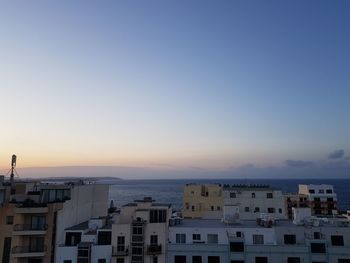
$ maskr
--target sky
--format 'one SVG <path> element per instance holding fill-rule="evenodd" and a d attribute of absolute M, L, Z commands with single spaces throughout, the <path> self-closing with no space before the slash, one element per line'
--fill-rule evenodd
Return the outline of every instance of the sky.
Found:
<path fill-rule="evenodd" d="M 18 154 L 18 165 L 24 176 L 39 173 L 39 167 L 100 167 L 99 175 L 114 174 L 103 169 L 119 171 L 118 176 L 147 178 L 158 177 L 268 176 L 272 175 L 280 178 L 298 176 L 347 177 L 350 172 L 350 2 L 345 0 L 327 1 L 320 0 L 272 1 L 208 1 L 204 0 L 150 1 L 14 1 L 0 2 L 0 128 L 0 173 L 6 173 L 13 153 Z M 57 174 L 66 174 L 60 170 Z M 132 172 L 125 173 L 126 168 Z"/>

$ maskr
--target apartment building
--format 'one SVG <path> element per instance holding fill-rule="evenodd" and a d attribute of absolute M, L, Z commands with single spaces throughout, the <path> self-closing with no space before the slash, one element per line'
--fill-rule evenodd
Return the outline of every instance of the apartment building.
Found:
<path fill-rule="evenodd" d="M 349 222 L 344 218 L 323 219 L 309 216 L 312 211 L 298 211 L 309 208 L 294 208 L 294 221 L 286 219 L 277 219 L 264 217 L 257 220 L 242 220 L 238 223 L 230 224 L 214 219 L 185 219 L 177 224 L 169 227 L 169 240 L 167 258 L 167 263 L 221 263 L 225 262 L 238 263 L 314 263 L 318 262 L 337 263 L 350 263 L 350 231 Z"/>
<path fill-rule="evenodd" d="M 166 262 L 166 254 L 168 239 L 168 232 L 169 220 L 172 214 L 171 204 L 156 203 L 151 197 L 146 197 L 142 200 L 135 200 L 135 202 L 127 204 L 121 208 L 120 213 L 114 215 L 112 227 L 112 262 L 117 263 L 161 263 Z"/>
<path fill-rule="evenodd" d="M 310 207 L 313 215 L 322 216 L 331 216 L 337 213 L 338 208 L 337 203 L 337 196 L 332 185 L 320 184 L 322 185 L 312 185 L 314 184 L 306 185 L 302 185 L 302 183 L 299 187 L 299 193 L 304 195 L 308 197 Z"/>
<path fill-rule="evenodd" d="M 284 194 L 285 209 L 287 214 L 287 218 L 292 219 L 293 215 L 293 207 L 296 208 L 303 208 L 308 207 L 310 206 L 308 198 L 308 196 L 304 194 L 292 193 L 294 194 L 289 193 L 288 194 Z"/>
<path fill-rule="evenodd" d="M 57 247 L 64 239 L 64 229 L 94 217 L 104 216 L 107 212 L 108 198 L 108 185 L 88 184 L 82 182 L 54 184 L 50 183 L 30 182 L 19 181 L 12 185 L 4 180 L 1 180 L 0 189 L 0 258 L 3 263 L 25 263 L 55 262 Z"/>
<path fill-rule="evenodd" d="M 57 250 L 57 263 L 107 263 L 111 262 L 112 256 L 112 231 L 110 222 L 108 217 L 101 218 L 94 218 L 89 220 L 65 229 L 64 234 L 65 238 L 64 243 L 59 243 Z"/>
<path fill-rule="evenodd" d="M 183 209 L 182 213 L 184 218 L 214 218 L 218 219 L 222 217 L 223 201 L 223 197 L 222 188 L 221 184 L 186 184 L 184 188 L 183 197 Z"/>
<path fill-rule="evenodd" d="M 254 220 L 259 217 L 261 213 L 266 213 L 275 218 L 287 218 L 287 213 L 283 195 L 282 190 L 274 188 L 268 185 L 244 184 L 237 184 L 235 185 L 223 185 L 224 206 L 224 210 L 230 211 L 230 213 L 223 213 L 230 214 L 232 218 L 230 219 L 235 219 Z"/>

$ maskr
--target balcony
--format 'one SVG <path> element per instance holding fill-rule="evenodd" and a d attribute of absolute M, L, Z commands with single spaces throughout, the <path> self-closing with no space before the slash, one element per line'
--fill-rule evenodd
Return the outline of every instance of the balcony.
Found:
<path fill-rule="evenodd" d="M 113 247 L 112 255 L 116 257 L 119 257 L 128 256 L 129 252 L 129 248 L 128 247 L 123 245 L 120 245 L 116 247 Z"/>
<path fill-rule="evenodd" d="M 326 237 L 325 236 L 323 233 L 320 233 L 316 235 L 314 234 L 309 233 L 305 233 L 304 235 L 306 240 L 312 241 L 325 242 Z"/>
<path fill-rule="evenodd" d="M 39 257 L 44 257 L 45 255 L 46 250 L 46 246 L 38 246 L 34 247 L 28 246 L 16 246 L 12 248 L 12 255 L 10 256 L 17 258 Z"/>
<path fill-rule="evenodd" d="M 22 205 L 18 207 L 15 208 L 15 213 L 20 214 L 44 214 L 48 213 L 48 207 L 45 205 L 41 204 L 39 205 L 34 205 L 30 206 L 26 205 Z"/>
<path fill-rule="evenodd" d="M 240 241 L 244 240 L 244 233 L 240 232 L 241 233 L 231 233 L 227 232 L 227 236 L 230 242 L 231 241 Z"/>
<path fill-rule="evenodd" d="M 46 234 L 47 226 L 48 228 L 47 224 L 38 225 L 24 224 L 16 224 L 13 229 L 13 235 L 44 235 Z"/>
<path fill-rule="evenodd" d="M 144 239 L 143 235 L 132 235 L 132 243 L 144 243 Z"/>
<path fill-rule="evenodd" d="M 150 255 L 157 255 L 162 253 L 162 246 L 159 244 L 151 244 L 153 245 L 149 245 L 147 248 L 147 254 Z"/>

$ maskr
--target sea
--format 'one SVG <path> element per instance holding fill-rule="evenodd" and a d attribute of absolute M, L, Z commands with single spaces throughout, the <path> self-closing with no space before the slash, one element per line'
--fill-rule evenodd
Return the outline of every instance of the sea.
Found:
<path fill-rule="evenodd" d="M 298 193 L 298 184 L 330 184 L 334 186 L 334 189 L 337 194 L 339 208 L 343 211 L 350 210 L 350 179 L 269 179 L 189 179 L 180 179 L 176 180 L 123 180 L 113 181 L 113 182 L 110 188 L 110 200 L 113 200 L 114 204 L 118 207 L 134 201 L 135 200 L 143 199 L 143 197 L 152 197 L 156 202 L 172 204 L 173 210 L 180 210 L 182 207 L 182 203 L 183 189 L 186 184 L 193 183 L 203 184 L 208 183 L 233 184 L 267 184 L 273 187 L 280 188 L 285 193 Z"/>

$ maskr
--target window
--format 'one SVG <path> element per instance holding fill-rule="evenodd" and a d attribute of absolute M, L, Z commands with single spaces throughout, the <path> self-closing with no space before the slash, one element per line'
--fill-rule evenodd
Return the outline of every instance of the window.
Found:
<path fill-rule="evenodd" d="M 273 197 L 273 193 L 267 193 L 266 195 L 268 199 L 274 198 Z"/>
<path fill-rule="evenodd" d="M 230 251 L 233 252 L 244 252 L 244 243 L 242 242 L 230 242 Z"/>
<path fill-rule="evenodd" d="M 256 213 L 260 212 L 260 208 L 259 207 L 255 207 L 254 212 Z"/>
<path fill-rule="evenodd" d="M 236 193 L 232 192 L 230 194 L 230 198 L 236 198 Z"/>
<path fill-rule="evenodd" d="M 296 235 L 289 234 L 285 234 L 287 235 L 284 235 L 284 244 L 290 245 L 291 244 L 296 244 Z"/>
<path fill-rule="evenodd" d="M 99 231 L 98 234 L 98 245 L 111 245 L 111 231 Z"/>
<path fill-rule="evenodd" d="M 255 263 L 268 263 L 268 258 L 266 257 L 255 257 Z"/>
<path fill-rule="evenodd" d="M 158 236 L 156 235 L 151 235 L 150 238 L 150 244 L 153 245 L 157 245 L 158 243 Z"/>
<path fill-rule="evenodd" d="M 242 260 L 232 260 L 229 262 L 234 263 L 244 263 L 244 261 Z"/>
<path fill-rule="evenodd" d="M 81 239 L 81 232 L 66 232 L 66 236 L 65 243 L 66 246 L 75 246 L 80 243 Z"/>
<path fill-rule="evenodd" d="M 321 239 L 321 233 L 319 232 L 314 232 L 314 239 Z"/>
<path fill-rule="evenodd" d="M 268 213 L 274 213 L 275 211 L 275 209 L 273 208 L 268 208 Z"/>
<path fill-rule="evenodd" d="M 208 263 L 220 263 L 220 257 L 218 256 L 208 256 Z"/>
<path fill-rule="evenodd" d="M 4 240 L 3 251 L 2 262 L 6 263 L 10 262 L 11 246 L 11 237 L 5 237 Z"/>
<path fill-rule="evenodd" d="M 333 202 L 334 201 L 333 198 L 327 198 L 327 202 Z"/>
<path fill-rule="evenodd" d="M 132 229 L 132 234 L 135 235 L 142 235 L 143 233 L 143 227 L 141 226 L 133 226 Z"/>
<path fill-rule="evenodd" d="M 319 189 L 319 191 L 317 191 L 321 194 L 324 194 L 324 189 Z"/>
<path fill-rule="evenodd" d="M 150 223 L 165 223 L 167 219 L 167 211 L 163 209 L 161 210 L 152 209 L 151 211 L 150 209 Z"/>
<path fill-rule="evenodd" d="M 264 244 L 264 236 L 262 235 L 253 235 L 253 244 Z"/>
<path fill-rule="evenodd" d="M 211 206 L 211 211 L 214 211 L 214 206 Z"/>
<path fill-rule="evenodd" d="M 338 259 L 338 263 L 350 263 L 350 258 L 348 259 Z"/>
<path fill-rule="evenodd" d="M 106 259 L 98 259 L 98 263 L 106 263 Z"/>
<path fill-rule="evenodd" d="M 249 207 L 245 207 L 245 212 L 249 212 Z"/>
<path fill-rule="evenodd" d="M 43 189 L 41 192 L 41 196 L 40 198 L 42 203 L 56 202 L 60 202 L 71 199 L 70 198 L 70 189 Z"/>
<path fill-rule="evenodd" d="M 199 234 L 194 234 L 193 233 L 192 238 L 194 242 L 196 241 L 200 241 L 201 239 L 201 235 Z"/>
<path fill-rule="evenodd" d="M 89 247 L 78 247 L 78 252 L 77 263 L 87 263 L 89 262 L 89 258 L 90 254 Z"/>
<path fill-rule="evenodd" d="M 193 210 L 191 211 L 195 211 L 195 206 L 192 205 L 191 209 Z"/>
<path fill-rule="evenodd" d="M 313 189 L 309 189 L 309 193 L 312 194 L 316 193 L 315 192 L 315 190 Z"/>
<path fill-rule="evenodd" d="M 288 256 L 287 263 L 300 263 L 301 262 L 299 257 L 289 257 Z"/>
<path fill-rule="evenodd" d="M 331 239 L 332 246 L 344 246 L 344 241 L 343 236 L 339 235 L 333 235 L 332 234 Z"/>
<path fill-rule="evenodd" d="M 124 263 L 124 258 L 117 258 L 117 263 Z"/>
<path fill-rule="evenodd" d="M 63 260 L 63 263 L 72 263 L 72 260 Z"/>
<path fill-rule="evenodd" d="M 125 251 L 125 236 L 117 236 L 117 251 L 122 252 L 120 251 Z"/>
<path fill-rule="evenodd" d="M 310 243 L 311 251 L 311 253 L 326 253 L 326 248 L 324 243 Z"/>
<path fill-rule="evenodd" d="M 156 256 L 154 256 L 152 260 L 152 263 L 158 263 L 158 257 Z"/>
<path fill-rule="evenodd" d="M 327 189 L 326 192 L 328 194 L 332 194 L 333 193 L 332 189 Z"/>
<path fill-rule="evenodd" d="M 143 247 L 132 247 L 132 254 L 137 255 L 143 255 Z"/>
<path fill-rule="evenodd" d="M 218 242 L 218 235 L 216 234 L 208 234 L 207 237 L 207 243 L 210 244 L 217 244 Z"/>
<path fill-rule="evenodd" d="M 251 195 L 252 198 L 255 198 L 256 196 L 255 192 L 254 194 L 253 192 Z"/>
<path fill-rule="evenodd" d="M 282 214 L 282 208 L 279 208 L 279 213 Z"/>
<path fill-rule="evenodd" d="M 13 216 L 6 216 L 6 224 L 8 225 L 12 225 L 13 223 Z"/>
<path fill-rule="evenodd" d="M 175 259 L 174 262 L 177 263 L 186 263 L 186 256 L 184 256 L 180 255 L 182 256 L 178 255 L 173 258 Z"/>
<path fill-rule="evenodd" d="M 0 204 L 3 204 L 5 201 L 5 191 L 4 190 L 0 190 Z"/>
<path fill-rule="evenodd" d="M 186 243 L 186 234 L 181 234 L 183 233 L 179 234 L 176 234 L 176 243 Z"/>
<path fill-rule="evenodd" d="M 192 256 L 192 263 L 202 263 L 202 256 Z"/>
<path fill-rule="evenodd" d="M 217 209 L 218 211 L 222 209 L 221 208 L 220 206 L 217 206 Z"/>
<path fill-rule="evenodd" d="M 315 197 L 314 200 L 316 202 L 320 202 L 322 200 L 318 197 Z"/>
<path fill-rule="evenodd" d="M 242 232 L 238 231 L 236 233 L 236 237 L 238 237 L 238 238 L 242 237 Z"/>

